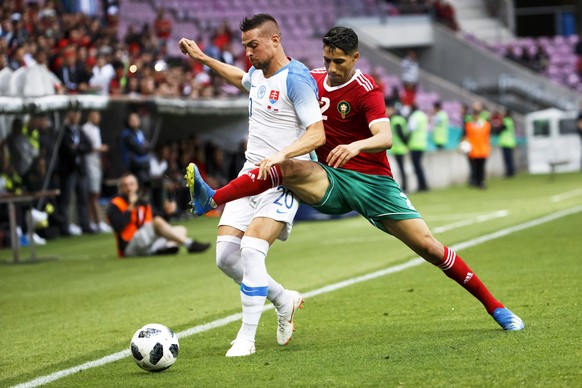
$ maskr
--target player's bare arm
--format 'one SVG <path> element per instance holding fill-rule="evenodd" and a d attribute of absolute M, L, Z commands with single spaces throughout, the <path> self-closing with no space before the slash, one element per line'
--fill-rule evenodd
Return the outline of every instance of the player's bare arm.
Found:
<path fill-rule="evenodd" d="M 344 165 L 351 159 L 356 156 L 361 152 L 374 153 L 384 151 L 392 147 L 392 135 L 389 121 L 381 121 L 373 124 L 370 128 L 372 135 L 371 137 L 348 144 L 341 144 L 334 148 L 329 154 L 326 161 L 328 165 L 334 168 L 342 167 Z"/>
<path fill-rule="evenodd" d="M 280 163 L 287 159 L 306 154 L 325 144 L 325 133 L 323 123 L 322 121 L 318 121 L 307 127 L 306 132 L 294 142 L 280 151 L 260 161 L 257 165 L 260 169 L 258 179 L 266 179 L 268 176 L 268 172 L 271 167 Z"/>
<path fill-rule="evenodd" d="M 231 65 L 219 61 L 205 54 L 193 40 L 182 38 L 179 42 L 179 46 L 183 54 L 187 55 L 192 59 L 209 67 L 226 81 L 242 91 L 247 92 L 247 91 L 242 84 L 242 79 L 245 73 L 243 70 Z"/>

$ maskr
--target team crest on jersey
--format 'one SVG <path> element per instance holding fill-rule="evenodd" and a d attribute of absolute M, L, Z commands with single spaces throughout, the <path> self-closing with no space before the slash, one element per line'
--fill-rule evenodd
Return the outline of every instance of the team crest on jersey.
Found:
<path fill-rule="evenodd" d="M 261 99 L 265 96 L 266 90 L 266 88 L 263 84 L 259 89 L 257 93 L 257 97 L 260 99 Z"/>
<path fill-rule="evenodd" d="M 337 106 L 337 109 L 340 114 L 342 117 L 342 119 L 345 119 L 346 115 L 350 112 L 351 108 L 350 104 L 348 102 L 344 101 L 340 101 Z"/>
<path fill-rule="evenodd" d="M 280 92 L 277 90 L 271 90 L 269 98 L 269 100 L 271 104 L 275 104 L 279 99 Z"/>

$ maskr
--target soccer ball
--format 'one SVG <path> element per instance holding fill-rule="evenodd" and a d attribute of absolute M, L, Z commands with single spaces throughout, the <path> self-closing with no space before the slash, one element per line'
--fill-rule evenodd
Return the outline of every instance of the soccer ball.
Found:
<path fill-rule="evenodd" d="M 164 325 L 152 323 L 144 326 L 135 333 L 130 344 L 130 350 L 137 365 L 146 371 L 157 372 L 163 371 L 173 365 L 177 358 L 179 353 L 179 345 L 178 340 L 173 331 Z"/>

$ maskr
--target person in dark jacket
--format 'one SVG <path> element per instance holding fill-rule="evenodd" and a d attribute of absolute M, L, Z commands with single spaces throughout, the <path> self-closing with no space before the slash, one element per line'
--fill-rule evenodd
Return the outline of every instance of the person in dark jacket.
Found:
<path fill-rule="evenodd" d="M 138 113 L 134 112 L 129 114 L 127 121 L 127 126 L 121 134 L 122 157 L 126 168 L 134 175 L 135 175 L 142 186 L 149 186 L 150 180 L 150 176 L 149 172 L 150 166 L 150 158 L 149 153 L 151 149 L 150 144 L 140 126 L 140 118 Z"/>
<path fill-rule="evenodd" d="M 67 113 L 62 141 L 59 150 L 59 161 L 58 166 L 60 193 L 58 200 L 58 209 L 61 234 L 65 236 L 73 234 L 79 234 L 74 231 L 76 228 L 70 228 L 69 209 L 73 191 L 75 192 L 76 198 L 76 202 L 77 218 L 83 233 L 94 233 L 89 224 L 88 209 L 88 194 L 86 178 L 86 168 L 83 156 L 91 151 L 92 147 L 90 141 L 80 128 L 81 112 L 74 110 Z"/>

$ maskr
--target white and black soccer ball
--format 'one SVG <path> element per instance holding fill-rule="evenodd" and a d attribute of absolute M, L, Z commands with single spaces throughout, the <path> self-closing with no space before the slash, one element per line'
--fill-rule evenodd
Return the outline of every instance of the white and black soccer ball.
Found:
<path fill-rule="evenodd" d="M 179 353 L 179 345 L 178 340 L 173 331 L 164 325 L 152 323 L 144 326 L 135 333 L 130 344 L 130 350 L 134 360 L 138 366 L 147 371 L 156 372 L 162 371 L 173 365 L 177 358 Z"/>

